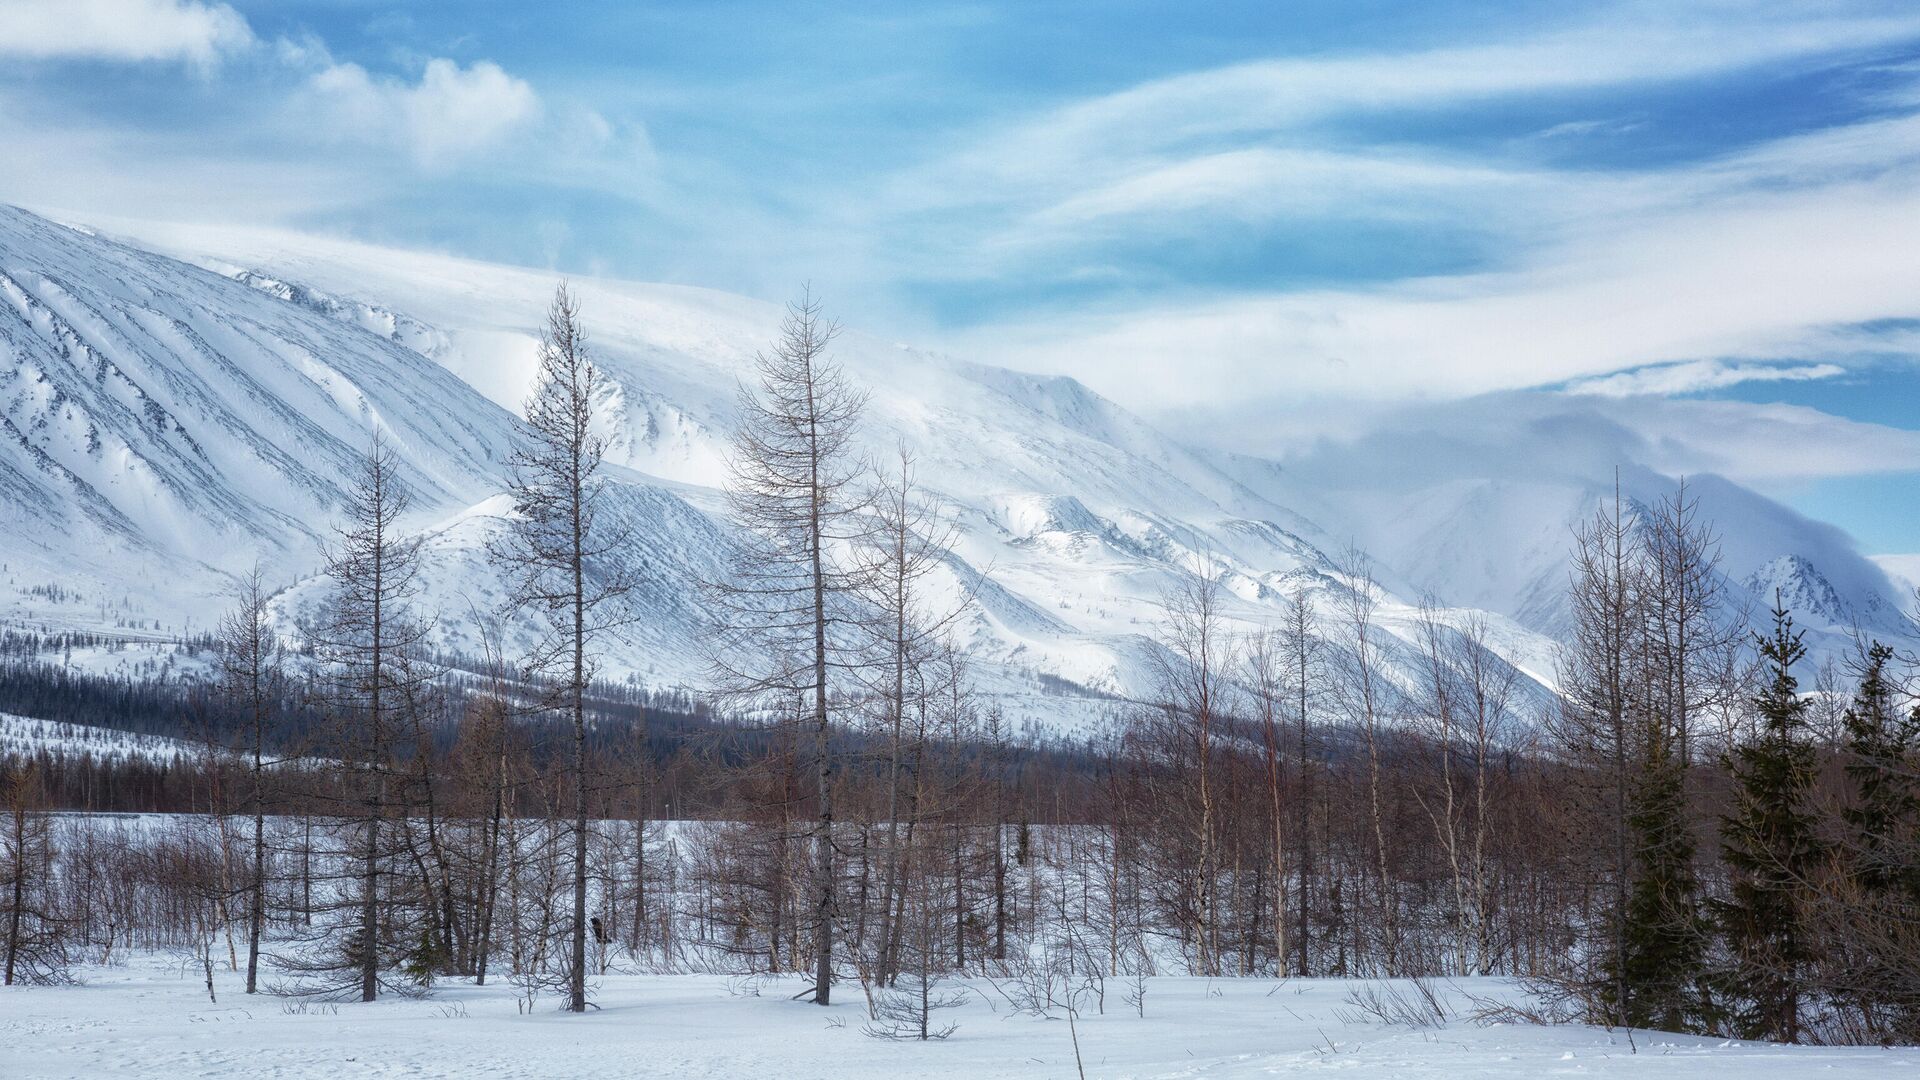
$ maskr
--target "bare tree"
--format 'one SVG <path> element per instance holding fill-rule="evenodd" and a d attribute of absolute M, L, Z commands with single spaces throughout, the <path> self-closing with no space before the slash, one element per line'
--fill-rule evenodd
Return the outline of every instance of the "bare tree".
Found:
<path fill-rule="evenodd" d="M 596 402 L 603 390 L 603 377 L 588 354 L 576 299 L 563 283 L 555 291 L 540 344 L 538 376 L 524 410 L 533 441 L 513 455 L 510 492 L 518 519 L 495 554 L 516 576 L 512 607 L 538 610 L 549 628 L 524 665 L 547 687 L 547 707 L 565 711 L 571 720 L 573 894 L 569 944 L 568 1010 L 578 1012 L 586 1009 L 588 800 L 586 696 L 594 675 L 593 642 L 632 620 L 620 601 L 632 588 L 627 576 L 606 557 L 625 540 L 600 526 L 597 511 L 604 440 L 594 432 Z"/>
<path fill-rule="evenodd" d="M 360 816 L 358 926 L 348 940 L 347 958 L 358 970 L 361 1000 L 374 1001 L 379 991 L 384 941 L 380 916 L 380 889 L 393 838 L 386 828 L 394 797 L 394 753 L 402 730 L 401 715 L 409 686 L 429 677 L 426 671 L 408 657 L 426 639 L 427 625 L 414 617 L 410 606 L 418 591 L 419 538 L 406 536 L 399 525 L 411 504 L 410 490 L 400 474 L 398 458 L 377 429 L 348 493 L 345 522 L 327 556 L 329 573 L 336 587 L 329 618 L 316 634 L 319 653 L 334 666 L 330 706 L 342 722 L 335 753 L 343 768 L 346 790 L 357 793 Z"/>
<path fill-rule="evenodd" d="M 54 910 L 53 867 L 54 848 L 44 786 L 37 770 L 31 765 L 19 765 L 0 773 L 0 884 L 7 904 L 0 912 L 5 918 L 4 958 L 0 966 L 0 986 L 24 983 L 59 983 L 69 980 L 66 923 Z"/>
<path fill-rule="evenodd" d="M 1396 975 L 1400 959 L 1400 928 L 1396 880 L 1391 868 L 1382 777 L 1384 727 L 1395 687 L 1386 679 L 1377 616 L 1382 592 L 1363 556 L 1356 549 L 1348 552 L 1341 572 L 1345 582 L 1336 596 L 1342 630 L 1339 684 L 1348 718 L 1362 735 L 1367 757 L 1367 807 L 1377 879 L 1379 912 L 1385 974 Z"/>
<path fill-rule="evenodd" d="M 731 693 L 772 703 L 803 699 L 812 731 L 816 809 L 810 889 L 815 1004 L 830 1003 L 836 902 L 833 794 L 835 759 L 832 737 L 836 680 L 851 679 L 862 661 L 854 634 L 862 575 L 857 553 L 872 528 L 863 511 L 853 436 L 866 400 L 826 355 L 838 327 L 823 318 L 819 304 L 807 293 L 789 308 L 777 343 L 756 359 L 757 383 L 741 387 L 728 495 L 741 535 L 731 577 L 713 590 L 717 612 L 712 654 L 723 687 Z"/>
<path fill-rule="evenodd" d="M 1165 621 L 1154 666 L 1156 700 L 1151 711 L 1157 747 L 1169 765 L 1168 809 L 1180 809 L 1193 857 L 1193 876 L 1180 905 L 1188 922 L 1186 929 L 1196 951 L 1198 973 L 1211 976 L 1223 974 L 1219 942 L 1220 898 L 1219 805 L 1223 789 L 1218 745 L 1225 737 L 1233 689 L 1234 645 L 1225 623 L 1225 591 L 1219 572 L 1209 565 L 1197 574 L 1184 576 L 1161 597 Z"/>
<path fill-rule="evenodd" d="M 1287 855 L 1288 825 L 1286 817 L 1284 770 L 1288 694 L 1286 658 L 1278 631 L 1262 631 L 1251 636 L 1245 650 L 1246 676 L 1261 729 L 1269 845 L 1274 875 L 1272 929 L 1277 971 L 1283 976 L 1290 974 L 1291 960 L 1287 937 L 1289 925 L 1286 882 L 1290 867 Z"/>
<path fill-rule="evenodd" d="M 247 899 L 247 943 L 246 994 L 256 993 L 260 945 L 266 910 L 266 825 L 268 769 L 279 763 L 266 758 L 266 742 L 273 711 L 283 691 L 284 674 L 281 645 L 272 627 L 268 597 L 257 565 L 239 584 L 235 606 L 220 623 L 220 660 L 225 694 L 243 713 L 249 780 L 247 804 L 252 816 L 251 856 L 245 888 Z"/>
<path fill-rule="evenodd" d="M 1630 695 L 1642 654 L 1643 604 L 1643 552 L 1637 515 L 1625 502 L 1616 479 L 1614 498 L 1576 531 L 1569 599 L 1575 622 L 1572 641 L 1560 657 L 1561 708 L 1554 718 L 1554 732 L 1559 749 L 1597 781 L 1598 826 L 1593 835 L 1572 839 L 1575 844 L 1596 846 L 1603 854 L 1604 877 L 1611 895 L 1602 943 L 1590 952 L 1609 974 L 1583 980 L 1592 985 L 1590 999 L 1611 1001 L 1616 1009 L 1628 1000 L 1624 922 L 1633 866 L 1628 819 L 1634 780 L 1634 739 Z"/>
<path fill-rule="evenodd" d="M 1272 643 L 1289 698 L 1295 734 L 1296 778 L 1292 795 L 1297 871 L 1294 944 L 1296 957 L 1293 973 L 1304 976 L 1311 973 L 1310 937 L 1314 867 L 1313 836 L 1310 817 L 1315 795 L 1313 788 L 1314 770 L 1310 726 L 1315 690 L 1322 682 L 1323 643 L 1319 635 L 1311 595 L 1303 585 L 1290 590 L 1282 600 L 1282 620 Z"/>
<path fill-rule="evenodd" d="M 1731 703 L 1738 697 L 1735 672 L 1747 612 L 1734 612 L 1735 618 L 1725 618 L 1726 595 L 1719 569 L 1721 544 L 1711 524 L 1702 517 L 1698 498 L 1690 493 L 1684 477 L 1672 492 L 1657 502 L 1641 527 L 1645 563 L 1643 607 L 1657 707 L 1670 729 L 1679 767 L 1686 771 L 1695 755 L 1693 744 L 1700 715 Z"/>
<path fill-rule="evenodd" d="M 1004 715 L 1000 705 L 990 705 L 984 718 L 992 829 L 993 933 L 990 960 L 1005 961 L 1007 954 L 1008 906 L 1008 871 L 1005 845 L 1008 774 L 1010 765 Z"/>
<path fill-rule="evenodd" d="M 873 657 L 871 698 L 879 710 L 876 719 L 886 753 L 883 861 L 877 907 L 879 914 L 877 978 L 884 983 L 892 978 L 891 959 L 898 952 L 895 911 L 904 855 L 901 839 L 901 782 L 906 761 L 908 713 L 934 690 L 922 671 L 942 657 L 946 632 L 966 609 L 966 599 L 937 611 L 927 597 L 927 578 L 948 561 L 954 529 L 935 502 L 916 486 L 912 454 L 902 445 L 894 471 L 879 477 L 869 496 L 872 511 L 870 563 L 866 568 L 867 617 L 861 624 L 863 647 Z"/>
<path fill-rule="evenodd" d="M 1488 857 L 1492 759 L 1510 724 L 1510 704 L 1519 673 L 1490 649 L 1484 617 L 1471 613 L 1458 628 L 1449 624 L 1431 599 L 1422 602 L 1417 625 L 1422 653 L 1425 697 L 1420 711 L 1437 759 L 1432 771 L 1437 791 L 1431 801 L 1418 786 L 1412 791 L 1434 825 L 1436 839 L 1447 866 L 1452 907 L 1449 922 L 1459 930 L 1454 966 L 1465 974 L 1489 974 L 1494 960 L 1491 934 L 1492 898 Z"/>

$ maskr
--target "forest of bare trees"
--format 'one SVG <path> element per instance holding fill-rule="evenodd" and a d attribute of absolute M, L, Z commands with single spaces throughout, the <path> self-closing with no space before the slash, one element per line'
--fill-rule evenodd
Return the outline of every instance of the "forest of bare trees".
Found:
<path fill-rule="evenodd" d="M 1018 1006 L 1070 1018 L 1084 1008 L 1145 1008 L 1145 976 L 1516 976 L 1540 990 L 1542 1016 L 1789 1041 L 1912 1042 L 1920 1037 L 1920 721 L 1905 683 L 1913 662 L 1865 641 L 1854 664 L 1810 665 L 1788 612 L 1732 611 L 1717 568 L 1719 541 L 1684 484 L 1650 508 L 1614 498 L 1570 538 L 1572 629 L 1545 697 L 1500 655 L 1489 623 L 1429 604 L 1391 617 L 1362 558 L 1295 575 L 1264 628 L 1231 617 L 1227 577 L 1197 565 L 1161 599 L 1151 695 L 1113 705 L 1098 733 L 1044 738 L 1013 725 L 976 683 L 959 633 L 970 598 L 952 584 L 946 509 L 916 482 L 911 447 L 882 463 L 859 456 L 863 394 L 831 361 L 834 327 L 811 297 L 799 302 L 741 390 L 728 496 L 739 543 L 729 574 L 704 588 L 714 678 L 710 703 L 641 702 L 595 680 L 596 662 L 647 614 L 617 536 L 595 521 L 598 384 L 577 304 L 563 288 L 551 310 L 512 494 L 518 521 L 493 552 L 519 583 L 508 607 L 475 620 L 534 627 L 528 654 L 456 658 L 434 653 L 413 593 L 427 552 L 401 528 L 408 482 L 378 437 L 369 446 L 329 554 L 334 603 L 295 633 L 274 619 L 266 583 L 249 578 L 207 652 L 218 661 L 218 687 L 193 698 L 198 751 L 168 762 L 27 754 L 5 761 L 0 877 L 6 982 L 46 982 L 137 949 L 172 950 L 205 969 L 245 970 L 247 992 L 362 999 L 427 992 L 439 978 L 510 981 L 531 1008 L 590 1009 L 596 977 L 617 970 L 799 975 L 811 1001 L 861 994 L 876 1038 L 939 1038 L 960 977 L 993 979 Z M 31 694 L 54 674 L 20 667 L 0 691 Z M 162 690 L 73 686 L 106 700 L 143 701 Z"/>

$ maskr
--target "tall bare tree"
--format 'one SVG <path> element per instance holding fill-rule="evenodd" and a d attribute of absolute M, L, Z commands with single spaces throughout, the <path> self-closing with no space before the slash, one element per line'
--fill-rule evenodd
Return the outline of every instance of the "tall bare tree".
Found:
<path fill-rule="evenodd" d="M 926 579 L 949 560 L 954 529 L 933 500 L 917 486 L 912 453 L 903 444 L 893 469 L 879 476 L 869 496 L 872 511 L 871 562 L 867 569 L 868 616 L 861 627 L 873 659 L 870 697 L 878 708 L 877 723 L 885 750 L 884 843 L 878 903 L 879 920 L 877 976 L 884 982 L 891 977 L 890 959 L 897 954 L 896 891 L 902 879 L 901 802 L 902 771 L 910 748 L 906 730 L 909 710 L 934 689 L 922 671 L 942 656 L 944 634 L 965 610 L 965 599 L 939 610 L 932 604 Z"/>
<path fill-rule="evenodd" d="M 1289 694 L 1287 662 L 1281 632 L 1267 630 L 1251 635 L 1245 648 L 1246 682 L 1253 695 L 1253 706 L 1261 727 L 1269 846 L 1274 876 L 1272 896 L 1273 940 L 1277 970 L 1283 977 L 1293 972 L 1287 937 L 1289 930 L 1287 883 L 1289 870 L 1285 769 Z"/>
<path fill-rule="evenodd" d="M 1599 924 L 1605 936 L 1590 953 L 1607 974 L 1587 978 L 1590 1000 L 1608 1001 L 1616 1011 L 1628 1000 L 1625 918 L 1633 867 L 1629 818 L 1635 775 L 1635 733 L 1632 718 L 1632 692 L 1644 659 L 1644 551 L 1637 513 L 1626 503 L 1617 480 L 1613 498 L 1575 531 L 1569 601 L 1574 619 L 1572 640 L 1561 655 L 1558 674 L 1563 706 L 1554 717 L 1554 735 L 1561 751 L 1584 768 L 1575 775 L 1592 778 L 1594 812 L 1586 819 L 1594 825 L 1592 834 L 1572 841 L 1603 853 L 1601 876 L 1609 893 L 1608 918 Z M 1618 1023 L 1618 1014 L 1604 1018 Z"/>
<path fill-rule="evenodd" d="M 850 680 L 862 662 L 854 629 L 863 581 L 859 556 L 872 527 L 864 512 L 854 435 L 866 401 L 827 354 L 838 327 L 822 316 L 820 304 L 808 293 L 789 307 L 778 342 L 756 358 L 756 381 L 739 389 L 739 421 L 730 462 L 729 501 L 741 534 L 731 576 L 713 590 L 717 612 L 712 657 L 727 690 L 772 704 L 800 699 L 812 731 L 816 813 L 809 885 L 815 1004 L 830 1004 L 836 900 L 833 797 L 835 758 L 832 736 L 838 680 Z"/>
<path fill-rule="evenodd" d="M 1456 968 L 1466 974 L 1489 974 L 1493 964 L 1491 869 L 1489 865 L 1493 759 L 1511 725 L 1511 704 L 1520 674 L 1490 648 L 1485 618 L 1474 612 L 1454 626 L 1430 599 L 1423 601 L 1416 623 L 1423 667 L 1421 717 L 1435 754 L 1435 793 L 1431 799 L 1417 786 L 1412 792 L 1433 823 L 1440 852 L 1447 863 L 1453 909 L 1448 922 L 1457 928 Z"/>
<path fill-rule="evenodd" d="M 1347 718 L 1359 732 L 1367 752 L 1367 815 L 1370 827 L 1378 891 L 1379 921 L 1385 975 L 1397 974 L 1401 940 L 1397 883 L 1391 869 L 1382 771 L 1385 729 L 1396 689 L 1385 673 L 1386 659 L 1377 620 L 1382 591 L 1363 554 L 1351 549 L 1343 558 L 1343 586 L 1335 596 L 1341 630 L 1338 683 Z"/>
<path fill-rule="evenodd" d="M 1149 731 L 1171 767 L 1167 807 L 1181 814 L 1194 860 L 1192 880 L 1181 901 L 1198 962 L 1198 973 L 1211 976 L 1223 974 L 1219 936 L 1221 909 L 1220 806 L 1225 785 L 1219 745 L 1227 738 L 1226 723 L 1232 708 L 1235 644 L 1225 623 L 1225 591 L 1220 572 L 1209 565 L 1197 574 L 1183 576 L 1161 599 L 1164 621 L 1154 662 L 1155 694 Z"/>
<path fill-rule="evenodd" d="M 1641 529 L 1644 558 L 1643 603 L 1654 699 L 1650 704 L 1663 714 L 1681 771 L 1691 766 L 1701 717 L 1732 703 L 1737 697 L 1738 660 L 1747 612 L 1725 610 L 1727 599 L 1720 572 L 1720 541 L 1683 477 L 1675 489 L 1652 506 Z"/>
<path fill-rule="evenodd" d="M 335 753 L 344 770 L 344 789 L 356 793 L 360 806 L 358 928 L 349 940 L 348 957 L 358 969 L 361 1000 L 372 1001 L 378 996 L 384 943 L 380 915 L 380 889 L 392 840 L 386 827 L 394 794 L 394 756 L 402 730 L 402 715 L 409 688 L 429 677 L 425 668 L 409 660 L 427 636 L 428 626 L 414 615 L 412 604 L 418 593 L 420 538 L 406 535 L 400 525 L 411 504 L 411 492 L 401 474 L 397 456 L 377 429 L 347 493 L 346 519 L 326 557 L 335 588 L 332 607 L 315 636 L 319 652 L 334 667 L 330 706 L 341 724 Z"/>
<path fill-rule="evenodd" d="M 1314 769 L 1310 724 L 1316 689 L 1323 681 L 1324 644 L 1318 633 L 1318 621 L 1310 592 L 1303 585 L 1291 589 L 1282 599 L 1282 617 L 1273 639 L 1290 704 L 1295 736 L 1296 773 L 1293 794 L 1293 818 L 1297 871 L 1294 942 L 1295 956 L 1294 975 L 1311 975 L 1311 950 L 1310 943 L 1314 857 L 1311 812 L 1314 802 Z"/>
<path fill-rule="evenodd" d="M 540 611 L 548 629 L 524 664 L 546 687 L 547 707 L 564 711 L 571 721 L 573 891 L 569 943 L 568 1009 L 577 1013 L 586 1009 L 588 853 L 587 696 L 595 671 L 593 642 L 632 620 L 622 601 L 632 584 L 617 562 L 606 557 L 623 543 L 624 537 L 601 526 L 597 513 L 604 439 L 594 431 L 596 405 L 605 380 L 590 358 L 575 297 L 563 283 L 556 290 L 542 335 L 535 387 L 524 408 L 532 441 L 513 455 L 510 493 L 518 517 L 495 553 L 515 576 L 512 607 Z"/>
<path fill-rule="evenodd" d="M 239 583 L 235 607 L 224 616 L 218 630 L 222 646 L 220 660 L 225 694 L 242 713 L 250 782 L 246 801 L 252 816 L 251 850 L 247 884 L 247 939 L 246 994 L 256 993 L 260 943 L 265 918 L 267 781 L 269 767 L 277 764 L 266 757 L 266 742 L 273 711 L 283 691 L 284 673 L 281 643 L 273 628 L 261 572 L 257 566 Z"/>

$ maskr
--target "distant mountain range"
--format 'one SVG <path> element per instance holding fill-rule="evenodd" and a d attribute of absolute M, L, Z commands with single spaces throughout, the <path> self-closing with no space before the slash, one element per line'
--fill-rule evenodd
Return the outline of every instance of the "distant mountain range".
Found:
<path fill-rule="evenodd" d="M 0 206 L 0 617 L 13 624 L 154 635 L 207 627 L 226 604 L 232 576 L 259 562 L 290 621 L 323 595 L 314 576 L 349 473 L 375 425 L 386 431 L 418 493 L 413 527 L 429 537 L 426 601 L 447 648 L 477 650 L 470 613 L 491 611 L 505 593 L 485 541 L 505 523 L 504 464 L 521 434 L 515 412 L 532 379 L 536 331 L 556 280 L 552 274 L 280 233 L 143 227 L 138 245 Z M 1612 491 L 1590 471 L 1520 481 L 1473 471 L 1409 479 L 1396 450 L 1357 445 L 1338 474 L 1190 447 L 1072 380 L 1030 375 L 847 332 L 834 355 L 871 396 L 862 441 L 878 460 L 903 443 L 917 455 L 921 481 L 948 504 L 959 542 L 940 577 L 945 596 L 974 598 L 960 633 L 985 689 L 1018 715 L 1066 729 L 1097 722 L 1116 697 L 1147 691 L 1159 595 L 1186 574 L 1224 572 L 1234 621 L 1248 628 L 1273 619 L 1282 593 L 1303 585 L 1324 601 L 1347 585 L 1339 552 L 1358 544 L 1390 595 L 1381 613 L 1390 662 L 1410 678 L 1413 601 L 1431 593 L 1455 621 L 1481 608 L 1500 651 L 1539 690 L 1552 679 L 1554 638 L 1566 630 L 1564 587 L 1569 527 Z M 620 557 L 638 580 L 635 631 L 608 656 L 605 673 L 658 687 L 701 687 L 704 665 L 697 582 L 721 573 L 729 531 L 720 490 L 736 385 L 778 328 L 778 306 L 685 286 L 574 281 L 594 354 L 611 381 L 602 409 L 609 449 L 607 510 L 633 540 Z M 1880 635 L 1905 634 L 1902 589 L 1843 534 L 1717 476 L 1691 480 L 1724 537 L 1728 589 L 1757 608 L 1778 594 L 1831 645 L 1855 622 Z M 1672 480 L 1633 466 L 1620 474 L 1629 498 L 1651 504 Z"/>

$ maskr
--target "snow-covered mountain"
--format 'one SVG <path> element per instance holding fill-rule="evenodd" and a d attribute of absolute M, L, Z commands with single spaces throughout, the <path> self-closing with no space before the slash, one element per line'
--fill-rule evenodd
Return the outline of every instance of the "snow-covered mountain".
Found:
<path fill-rule="evenodd" d="M 1434 592 L 1454 604 L 1499 611 L 1536 632 L 1562 639 L 1570 628 L 1567 561 L 1571 530 L 1619 497 L 1626 511 L 1644 521 L 1676 490 L 1676 479 L 1642 463 L 1650 453 L 1645 437 L 1610 416 L 1605 401 L 1565 394 L 1513 392 L 1388 416 L 1367 436 L 1290 458 L 1284 471 L 1262 462 L 1235 459 L 1235 474 L 1265 494 L 1333 526 L 1397 572 L 1406 588 Z M 1910 638 L 1915 631 L 1905 615 L 1913 586 L 1897 579 L 1893 563 L 1864 557 L 1842 529 L 1806 517 L 1739 484 L 1709 473 L 1686 477 L 1687 494 L 1718 540 L 1722 584 L 1729 609 L 1763 616 L 1778 596 L 1787 601 L 1815 652 L 1851 650 L 1854 629 L 1883 638 Z"/>
<path fill-rule="evenodd" d="M 258 558 L 280 569 L 306 565 L 375 422 L 392 432 L 424 502 L 450 506 L 485 498 L 513 435 L 512 419 L 437 363 L 391 340 L 287 302 L 262 303 L 249 286 L 136 249 L 107 242 L 16 210 L 0 210 L 0 402 L 7 571 L 16 587 L 58 583 L 112 609 L 152 614 L 187 601 Z"/>
<path fill-rule="evenodd" d="M 515 412 L 534 374 L 535 333 L 556 281 L 545 273 L 274 232 L 137 226 L 138 245 L 0 206 L 0 491 L 1 615 L 28 623 L 180 630 L 215 617 L 233 573 L 262 562 L 290 617 L 318 600 L 314 571 L 348 471 L 376 424 L 386 431 L 418 489 L 414 527 L 429 535 L 428 590 L 445 644 L 476 647 L 469 613 L 490 611 L 504 590 L 485 557 L 486 538 L 503 526 L 503 462 L 519 436 Z M 1076 725 L 1146 688 L 1158 596 L 1181 577 L 1209 567 L 1226 572 L 1234 618 L 1249 626 L 1268 621 L 1283 590 L 1301 582 L 1324 596 L 1345 586 L 1333 554 L 1358 539 L 1393 596 L 1382 610 L 1390 653 L 1409 637 L 1416 591 L 1488 609 L 1491 631 L 1510 661 L 1541 683 L 1551 678 L 1552 597 L 1578 497 L 1466 482 L 1369 498 L 1370 485 L 1323 486 L 1291 468 L 1187 447 L 1072 380 L 1032 376 L 846 332 L 835 356 L 871 396 L 862 438 L 877 460 L 911 446 L 922 483 L 949 504 L 959 535 L 943 588 L 975 597 L 963 633 L 987 687 L 1023 715 Z M 607 668 L 654 686 L 699 685 L 703 668 L 696 583 L 719 572 L 728 533 L 719 489 L 737 382 L 777 330 L 779 307 L 708 290 L 592 280 L 574 282 L 596 359 L 608 374 L 609 509 L 635 541 L 624 556 L 645 585 L 634 600 L 644 617 Z M 1777 531 L 1743 538 L 1799 579 L 1839 609 L 1891 593 L 1884 574 L 1844 546 L 1808 551 Z"/>

